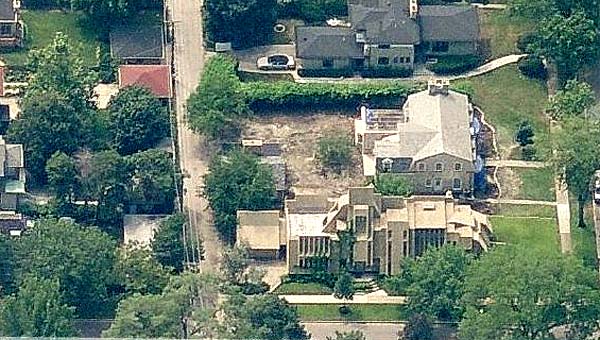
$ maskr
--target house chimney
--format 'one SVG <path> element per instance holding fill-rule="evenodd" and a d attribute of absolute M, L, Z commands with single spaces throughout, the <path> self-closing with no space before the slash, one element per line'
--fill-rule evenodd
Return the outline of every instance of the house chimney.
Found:
<path fill-rule="evenodd" d="M 428 81 L 428 90 L 430 95 L 436 95 L 438 94 L 447 95 L 449 90 L 450 83 L 448 79 L 443 79 L 437 78 L 439 79 L 432 79 Z"/>
<path fill-rule="evenodd" d="M 412 19 L 417 19 L 418 13 L 418 0 L 409 0 L 409 17 Z"/>
<path fill-rule="evenodd" d="M 16 10 L 20 9 L 21 5 L 21 1 L 19 0 L 13 0 L 13 8 Z"/>

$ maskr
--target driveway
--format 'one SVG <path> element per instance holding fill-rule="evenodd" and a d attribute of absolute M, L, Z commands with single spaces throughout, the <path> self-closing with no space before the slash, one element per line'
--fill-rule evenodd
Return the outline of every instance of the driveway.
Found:
<path fill-rule="evenodd" d="M 239 50 L 233 51 L 233 55 L 239 60 L 239 69 L 243 71 L 267 73 L 290 73 L 290 71 L 260 71 L 257 69 L 256 62 L 259 57 L 274 54 L 285 54 L 295 58 L 295 45 L 291 44 L 285 45 L 271 45 L 261 46 L 243 50 Z"/>

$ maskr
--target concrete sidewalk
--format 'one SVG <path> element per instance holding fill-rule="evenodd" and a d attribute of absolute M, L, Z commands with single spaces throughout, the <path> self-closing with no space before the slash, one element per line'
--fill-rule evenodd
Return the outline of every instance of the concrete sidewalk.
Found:
<path fill-rule="evenodd" d="M 534 161 L 511 160 L 510 160 L 486 160 L 486 166 L 497 167 L 505 167 L 528 168 L 543 168 L 547 166 L 544 162 Z"/>
<path fill-rule="evenodd" d="M 484 200 L 480 200 L 480 201 L 488 203 L 497 204 L 508 204 L 529 205 L 540 205 L 553 206 L 557 206 L 557 202 L 553 201 L 544 201 L 530 200 L 508 199 L 482 199 Z"/>
<path fill-rule="evenodd" d="M 406 296 L 389 296 L 386 294 L 384 295 L 378 292 L 362 295 L 355 295 L 352 300 L 344 300 L 338 299 L 331 295 L 279 295 L 280 298 L 284 299 L 291 304 L 337 304 L 335 305 L 344 304 L 406 304 Z"/>

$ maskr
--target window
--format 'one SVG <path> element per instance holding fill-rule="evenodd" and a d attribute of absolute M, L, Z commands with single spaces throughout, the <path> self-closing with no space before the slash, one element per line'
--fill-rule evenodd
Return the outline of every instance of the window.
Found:
<path fill-rule="evenodd" d="M 396 64 L 400 62 L 401 63 L 403 58 L 398 58 L 400 57 L 396 56 L 393 59 L 393 63 Z"/>
<path fill-rule="evenodd" d="M 456 164 L 455 162 L 454 170 L 457 171 L 461 171 L 462 169 L 462 163 L 457 162 Z"/>
<path fill-rule="evenodd" d="M 438 42 L 433 42 L 432 49 L 433 52 L 448 52 L 449 48 L 449 42 L 437 41 Z"/>
<path fill-rule="evenodd" d="M 355 216 L 355 232 L 358 234 L 364 234 L 366 231 L 367 221 L 367 217 L 365 216 Z"/>
<path fill-rule="evenodd" d="M 436 178 L 434 182 L 435 183 L 435 187 L 438 188 L 440 188 L 442 185 L 442 179 L 440 178 Z"/>
<path fill-rule="evenodd" d="M 419 163 L 418 166 L 418 171 L 426 171 L 426 164 L 424 163 Z"/>
<path fill-rule="evenodd" d="M 334 62 L 333 58 L 327 58 L 323 59 L 323 67 L 326 68 L 332 68 L 334 66 Z"/>
<path fill-rule="evenodd" d="M 389 63 L 389 58 L 387 57 L 379 57 L 378 60 L 378 64 L 381 65 L 388 65 Z"/>
<path fill-rule="evenodd" d="M 391 171 L 393 163 L 393 160 L 389 158 L 387 158 L 382 161 L 382 169 L 384 172 L 388 172 Z"/>
<path fill-rule="evenodd" d="M 425 186 L 427 187 L 431 187 L 432 185 L 432 180 L 430 179 L 426 179 L 426 181 Z"/>
<path fill-rule="evenodd" d="M 381 44 L 377 46 L 381 49 L 388 49 L 390 48 L 390 44 Z"/>
<path fill-rule="evenodd" d="M 388 230 L 387 233 L 388 241 L 392 239 L 392 234 L 393 236 L 392 230 Z"/>
<path fill-rule="evenodd" d="M 453 181 L 453 189 L 461 189 L 462 183 L 461 184 L 461 179 L 457 178 L 454 178 Z"/>
<path fill-rule="evenodd" d="M 410 57 L 406 57 L 405 59 L 405 63 L 411 63 L 411 58 Z"/>
<path fill-rule="evenodd" d="M 443 171 L 443 164 L 441 163 L 436 163 L 435 167 L 435 171 Z"/>
<path fill-rule="evenodd" d="M 12 32 L 12 28 L 10 24 L 3 24 L 1 25 L 0 26 L 0 35 L 10 35 Z"/>

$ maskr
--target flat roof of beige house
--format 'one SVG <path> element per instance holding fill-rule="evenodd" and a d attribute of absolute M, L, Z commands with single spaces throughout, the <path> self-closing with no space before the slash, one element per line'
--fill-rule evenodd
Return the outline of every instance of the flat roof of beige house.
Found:
<path fill-rule="evenodd" d="M 280 222 L 278 210 L 252 211 L 241 210 L 237 212 L 238 221 L 237 236 L 237 243 L 246 243 L 251 250 L 278 250 L 280 246 Z"/>

